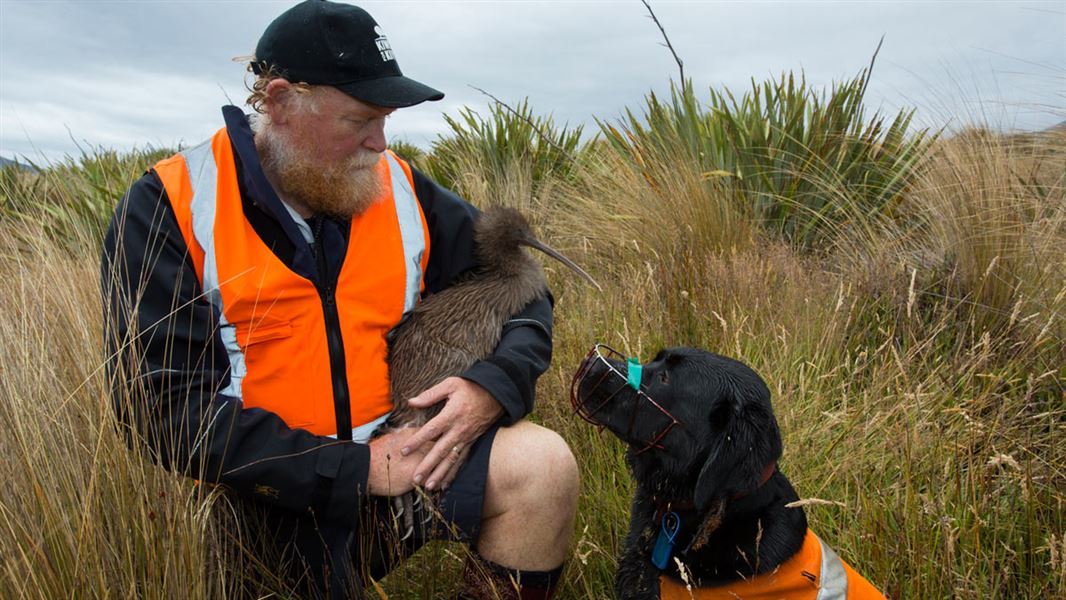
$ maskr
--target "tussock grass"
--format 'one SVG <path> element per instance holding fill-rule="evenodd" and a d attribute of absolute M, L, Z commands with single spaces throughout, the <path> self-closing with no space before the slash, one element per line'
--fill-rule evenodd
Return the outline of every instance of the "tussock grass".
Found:
<path fill-rule="evenodd" d="M 536 420 L 560 432 L 570 442 L 582 470 L 583 486 L 573 552 L 562 590 L 564 598 L 608 598 L 633 491 L 621 444 L 573 417 L 568 398 L 571 373 L 596 340 L 646 359 L 662 345 L 696 344 L 750 363 L 769 384 L 786 445 L 781 465 L 804 499 L 812 525 L 838 552 L 893 598 L 1046 598 L 1066 596 L 1066 396 L 1066 325 L 1066 140 L 1060 135 L 1004 136 L 977 131 L 929 141 L 900 129 L 893 144 L 911 149 L 904 186 L 879 186 L 872 199 L 840 177 L 816 177 L 825 202 L 851 204 L 827 226 L 817 226 L 816 245 L 799 234 L 802 211 L 789 212 L 796 228 L 768 227 L 763 209 L 739 199 L 735 177 L 718 174 L 687 145 L 643 145 L 637 160 L 631 142 L 597 141 L 573 149 L 564 167 L 536 170 L 527 153 L 492 147 L 504 143 L 468 122 L 469 143 L 446 146 L 464 192 L 477 204 L 505 203 L 526 209 L 546 240 L 584 265 L 606 289 L 602 294 L 546 262 L 557 303 L 554 362 L 539 384 Z M 114 424 L 103 363 L 96 272 L 100 214 L 59 231 L 46 213 L 10 209 L 0 217 L 0 275 L 9 285 L 0 302 L 0 424 L 9 434 L 0 439 L 6 490 L 0 497 L 0 587 L 15 596 L 235 597 L 286 592 L 251 551 L 221 495 L 156 468 L 138 452 L 129 450 Z M 382 583 L 377 594 L 392 598 L 435 597 L 453 587 L 464 556 L 462 547 L 436 543 Z M 28 180 L 5 186 L 6 199 L 22 193 L 20 208 L 38 203 L 49 183 Z M 817 154 L 807 140 L 789 155 Z M 500 113 L 491 127 L 519 127 Z M 866 125 L 852 123 L 844 132 L 868 132 Z M 144 166 L 124 170 L 125 182 Z M 31 177 L 71 177 L 48 171 Z M 772 193 L 793 201 L 786 188 Z"/>
<path fill-rule="evenodd" d="M 221 555 L 214 494 L 156 467 L 135 451 L 128 451 L 115 424 L 102 357 L 97 232 L 86 225 L 64 229 L 64 238 L 57 239 L 44 214 L 25 213 L 21 220 L 0 222 L 0 278 L 9 283 L 0 301 L 0 423 L 6 434 L 0 438 L 0 475 L 7 484 L 0 505 L 0 545 L 3 562 L 0 589 L 16 598 L 97 597 L 213 598 L 227 595 L 234 581 L 223 574 L 238 561 Z"/>

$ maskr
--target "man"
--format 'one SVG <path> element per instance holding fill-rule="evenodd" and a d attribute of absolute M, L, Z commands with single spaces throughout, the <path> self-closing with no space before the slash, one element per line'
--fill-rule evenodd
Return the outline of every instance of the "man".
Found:
<path fill-rule="evenodd" d="M 575 460 L 559 435 L 522 419 L 532 408 L 535 379 L 547 368 L 551 352 L 551 299 L 535 301 L 505 325 L 496 352 L 458 377 L 448 378 L 410 401 L 415 407 L 446 403 L 439 415 L 420 429 L 406 429 L 366 441 L 390 410 L 385 336 L 424 295 L 438 292 L 476 265 L 471 235 L 477 210 L 385 150 L 384 120 L 396 109 L 444 97 L 440 92 L 403 76 L 378 25 L 362 8 L 318 0 L 308 0 L 281 14 L 260 37 L 252 67 L 257 75 L 249 102 L 259 114 L 251 121 L 233 105 L 222 109 L 226 125 L 208 142 L 162 161 L 136 182 L 118 206 L 104 245 L 103 281 L 120 416 L 166 466 L 207 482 L 220 482 L 251 502 L 268 506 L 262 531 L 310 578 L 312 595 L 359 596 L 367 574 L 377 579 L 429 537 L 447 536 L 472 543 L 475 553 L 463 577 L 464 597 L 549 598 L 555 587 L 572 533 L 578 484 Z M 389 499 L 417 487 L 444 492 L 437 507 L 448 527 L 420 526 L 412 541 L 396 540 Z"/>

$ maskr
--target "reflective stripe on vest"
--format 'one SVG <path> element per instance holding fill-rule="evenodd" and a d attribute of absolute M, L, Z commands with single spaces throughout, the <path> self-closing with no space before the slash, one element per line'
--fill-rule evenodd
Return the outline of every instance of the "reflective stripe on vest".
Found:
<path fill-rule="evenodd" d="M 816 600 L 845 600 L 848 595 L 848 582 L 847 575 L 842 562 L 835 552 L 820 539 L 815 536 L 818 540 L 821 550 L 821 557 L 820 586 Z"/>
<path fill-rule="evenodd" d="M 404 170 L 392 152 L 387 152 L 392 187 L 405 255 L 406 277 L 406 288 L 404 308 L 404 315 L 413 310 L 419 299 L 423 274 L 422 263 L 426 248 L 423 224 L 417 199 Z"/>
<path fill-rule="evenodd" d="M 294 273 L 263 243 L 244 216 L 232 150 L 225 128 L 209 141 L 158 163 L 155 170 L 165 187 L 207 301 L 214 307 L 229 362 L 230 383 L 220 392 L 243 402 L 246 407 L 262 407 L 277 413 L 291 427 L 300 427 L 321 435 L 336 435 L 337 427 L 333 401 L 332 376 L 322 297 L 314 283 Z M 414 192 L 409 167 L 390 152 L 376 166 L 384 179 L 383 194 L 365 212 L 352 220 L 348 247 L 334 292 L 345 356 L 345 374 L 349 381 L 352 429 L 378 418 L 390 411 L 385 335 L 418 303 L 429 254 L 428 228 Z"/>
<path fill-rule="evenodd" d="M 184 157 L 192 190 L 190 205 L 193 235 L 204 253 L 204 260 L 201 271 L 201 284 L 203 292 L 216 311 L 216 315 L 219 320 L 219 332 L 227 352 L 230 366 L 230 384 L 219 392 L 239 400 L 242 398 L 241 384 L 246 373 L 244 354 L 236 339 L 236 329 L 227 321 L 221 296 L 214 243 L 214 232 L 217 183 L 217 168 L 211 140 L 208 140 L 180 154 Z"/>

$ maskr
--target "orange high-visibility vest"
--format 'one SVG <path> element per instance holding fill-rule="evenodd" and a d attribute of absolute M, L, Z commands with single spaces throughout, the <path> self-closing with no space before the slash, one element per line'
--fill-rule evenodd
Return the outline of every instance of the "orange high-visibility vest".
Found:
<path fill-rule="evenodd" d="M 166 190 L 203 291 L 219 318 L 219 332 L 228 353 L 230 385 L 220 392 L 239 399 L 246 408 L 259 407 L 278 414 L 288 426 L 321 435 L 338 434 L 323 300 L 313 282 L 293 272 L 264 244 L 244 215 L 238 185 L 236 163 L 225 127 L 206 142 L 155 164 L 155 170 Z M 377 166 L 385 182 L 382 195 L 366 212 L 352 220 L 346 256 L 336 284 L 335 298 L 342 336 L 353 429 L 391 411 L 385 335 L 418 303 L 429 253 L 429 231 L 414 191 L 410 167 L 388 151 Z"/>
<path fill-rule="evenodd" d="M 809 529 L 799 552 L 771 572 L 723 586 L 687 589 L 685 585 L 665 575 L 660 576 L 660 595 L 662 600 L 881 600 L 886 597 L 842 560 Z"/>

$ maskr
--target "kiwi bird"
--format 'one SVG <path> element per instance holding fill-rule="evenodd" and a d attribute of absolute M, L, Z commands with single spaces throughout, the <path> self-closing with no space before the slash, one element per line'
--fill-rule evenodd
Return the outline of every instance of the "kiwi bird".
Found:
<path fill-rule="evenodd" d="M 547 293 L 547 283 L 541 266 L 523 247 L 534 247 L 561 261 L 599 289 L 599 285 L 584 271 L 571 261 L 536 239 L 525 217 L 517 210 L 506 206 L 487 209 L 475 224 L 475 252 L 481 266 L 479 270 L 441 292 L 428 297 L 417 305 L 406 319 L 390 333 L 387 358 L 389 368 L 391 395 L 394 409 L 387 422 L 393 427 L 422 425 L 440 411 L 441 404 L 425 409 L 416 409 L 407 405 L 408 400 L 450 376 L 458 376 L 477 361 L 488 357 L 497 345 L 505 322 L 529 303 Z"/>
<path fill-rule="evenodd" d="M 595 280 L 570 260 L 536 239 L 528 222 L 518 210 L 507 207 L 494 207 L 484 211 L 474 226 L 475 251 L 480 267 L 450 287 L 426 298 L 390 333 L 387 354 L 393 410 L 387 422 L 377 433 L 408 426 L 420 426 L 440 412 L 442 402 L 423 410 L 410 407 L 407 401 L 446 378 L 460 375 L 476 362 L 489 356 L 498 345 L 505 322 L 532 301 L 547 294 L 547 282 L 541 266 L 524 248 L 535 248 L 562 262 L 602 292 Z M 396 504 L 398 518 L 403 514 L 406 527 L 404 539 L 412 533 L 413 529 L 412 496 L 400 496 Z"/>

